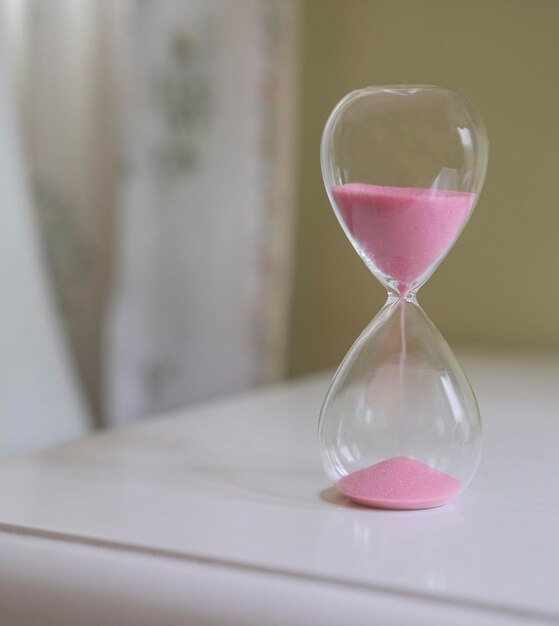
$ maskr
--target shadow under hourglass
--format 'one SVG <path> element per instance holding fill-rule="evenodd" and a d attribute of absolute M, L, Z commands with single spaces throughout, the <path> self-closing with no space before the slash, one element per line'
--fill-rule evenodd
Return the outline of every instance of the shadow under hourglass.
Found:
<path fill-rule="evenodd" d="M 481 579 L 485 564 L 477 546 L 474 530 L 470 529 L 459 507 L 452 503 L 442 508 L 414 511 L 397 512 L 392 510 L 374 510 L 351 504 L 342 496 L 338 496 L 330 489 L 321 493 L 321 498 L 333 505 L 322 526 L 316 539 L 315 550 L 315 561 L 320 570 L 330 572 L 340 578 L 348 578 L 386 590 L 395 589 L 401 590 L 412 589 L 430 594 L 445 594 L 450 590 L 461 586 L 468 575 L 478 572 Z M 463 552 L 464 543 L 471 546 L 466 556 Z"/>

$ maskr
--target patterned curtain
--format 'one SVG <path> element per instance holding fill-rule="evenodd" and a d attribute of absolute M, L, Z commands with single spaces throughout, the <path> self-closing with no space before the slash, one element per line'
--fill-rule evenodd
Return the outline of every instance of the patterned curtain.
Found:
<path fill-rule="evenodd" d="M 103 423 L 121 424 L 278 378 L 284 371 L 291 268 L 296 10 L 295 0 L 54 0 L 20 0 L 25 9 L 19 93 L 43 242 L 53 285 L 80 375 L 95 413 Z"/>

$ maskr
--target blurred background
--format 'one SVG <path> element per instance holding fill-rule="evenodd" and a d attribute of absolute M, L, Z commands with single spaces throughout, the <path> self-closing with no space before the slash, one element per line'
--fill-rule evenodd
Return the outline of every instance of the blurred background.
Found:
<path fill-rule="evenodd" d="M 485 122 L 490 140 L 489 176 L 473 218 L 452 252 L 419 294 L 420 302 L 454 348 L 459 350 L 559 351 L 559 188 L 555 184 L 559 163 L 558 3 L 553 0 L 473 0 L 465 4 L 441 0 L 51 0 L 2 0 L 0 11 L 0 237 L 0 292 L 0 452 L 15 452 L 78 437 L 98 427 L 117 426 L 264 383 L 334 367 L 383 303 L 386 295 L 347 242 L 327 202 L 319 169 L 319 140 L 326 118 L 336 102 L 350 90 L 373 84 L 438 84 L 457 90 L 474 103 Z"/>

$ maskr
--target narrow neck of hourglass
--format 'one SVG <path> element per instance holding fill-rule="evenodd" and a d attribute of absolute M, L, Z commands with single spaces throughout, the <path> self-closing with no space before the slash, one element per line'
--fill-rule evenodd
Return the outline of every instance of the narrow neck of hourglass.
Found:
<path fill-rule="evenodd" d="M 405 300 L 406 301 L 417 305 L 417 295 L 418 287 L 410 290 L 397 290 L 391 287 L 387 287 L 387 297 L 388 295 L 387 303 L 392 303 Z"/>

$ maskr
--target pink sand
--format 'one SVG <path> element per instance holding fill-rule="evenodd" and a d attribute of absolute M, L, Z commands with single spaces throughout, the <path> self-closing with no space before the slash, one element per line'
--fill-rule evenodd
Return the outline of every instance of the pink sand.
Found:
<path fill-rule="evenodd" d="M 348 183 L 331 189 L 346 225 L 362 251 L 382 273 L 399 282 L 400 292 L 405 292 L 410 285 L 430 269 L 445 253 L 455 240 L 466 220 L 473 205 L 475 194 L 464 192 L 418 188 L 389 187 L 357 183 Z"/>
<path fill-rule="evenodd" d="M 392 509 L 420 509 L 437 507 L 443 505 L 459 492 L 461 487 L 460 481 L 419 461 L 406 457 L 394 457 L 349 474 L 339 481 L 338 487 L 342 493 L 357 503 L 377 508 Z"/>

